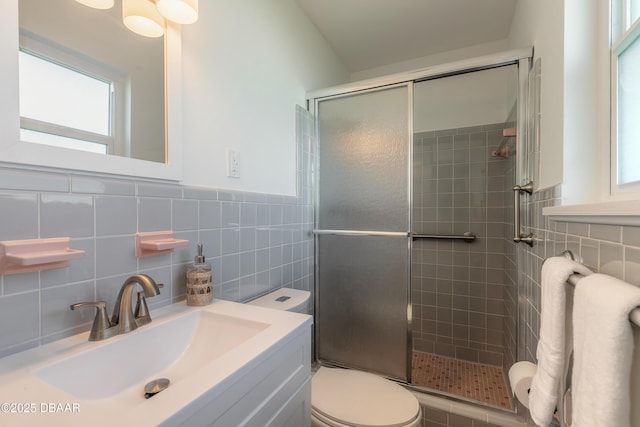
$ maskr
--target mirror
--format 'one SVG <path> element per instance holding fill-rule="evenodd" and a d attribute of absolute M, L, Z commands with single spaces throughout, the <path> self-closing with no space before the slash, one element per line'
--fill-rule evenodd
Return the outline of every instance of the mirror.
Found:
<path fill-rule="evenodd" d="M 20 55 L 19 62 L 21 131 L 20 140 L 28 142 L 58 146 L 161 163 L 166 162 L 165 105 L 164 38 L 149 38 L 138 35 L 127 29 L 122 22 L 122 3 L 117 1 L 112 9 L 104 10 L 91 8 L 72 0 L 19 0 Z"/>
<path fill-rule="evenodd" d="M 0 80 L 0 163 L 19 168 L 50 168 L 102 174 L 177 181 L 182 179 L 182 64 L 181 26 L 170 23 L 165 30 L 165 60 L 164 64 L 165 76 L 165 99 L 164 104 L 166 121 L 165 128 L 166 140 L 170 142 L 165 149 L 166 161 L 162 163 L 120 156 L 100 154 L 28 142 L 20 141 L 19 85 L 18 70 L 19 30 L 19 0 L 0 0 Z M 48 0 L 39 2 L 43 6 Z M 77 3 L 72 0 L 66 0 L 72 3 Z"/>

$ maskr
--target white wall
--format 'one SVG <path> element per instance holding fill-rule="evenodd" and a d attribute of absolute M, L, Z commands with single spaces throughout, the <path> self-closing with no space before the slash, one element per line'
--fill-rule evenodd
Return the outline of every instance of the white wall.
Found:
<path fill-rule="evenodd" d="M 414 102 L 415 110 L 413 126 L 416 133 L 421 132 L 472 126 L 503 122 L 507 120 L 511 111 L 515 104 L 518 84 L 517 66 L 509 66 L 417 83 L 414 86 Z"/>
<path fill-rule="evenodd" d="M 600 0 L 565 0 L 564 79 L 565 79 L 564 134 L 563 204 L 575 204 L 601 201 L 609 196 L 609 147 L 610 138 L 609 65 L 608 2 Z"/>
<path fill-rule="evenodd" d="M 292 0 L 269 1 L 265 0 L 213 0 L 200 3 L 200 17 L 197 23 L 183 28 L 184 169 L 183 184 L 258 192 L 295 195 L 295 104 L 305 105 L 305 93 L 310 90 L 347 82 L 350 74 L 315 28 Z M 240 165 L 240 179 L 226 177 L 225 147 L 230 147 L 239 151 Z"/>
<path fill-rule="evenodd" d="M 562 183 L 562 205 L 602 201 L 608 197 L 609 187 L 609 91 L 608 24 L 608 2 L 600 0 L 520 0 L 516 9 L 509 39 L 512 47 L 527 45 L 534 45 L 534 59 L 542 58 L 540 181 L 538 187 L 543 188 Z"/>
<path fill-rule="evenodd" d="M 563 178 L 564 98 L 564 1 L 552 0 L 519 0 L 514 16 L 509 37 L 509 43 L 511 48 L 526 46 L 534 46 L 534 60 L 542 57 L 541 108 L 541 155 L 540 160 L 541 170 L 538 188 L 545 188 L 561 183 Z"/>

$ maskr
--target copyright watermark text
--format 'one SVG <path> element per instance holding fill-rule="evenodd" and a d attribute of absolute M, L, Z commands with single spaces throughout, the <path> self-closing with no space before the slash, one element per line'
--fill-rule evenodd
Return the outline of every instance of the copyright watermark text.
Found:
<path fill-rule="evenodd" d="M 31 414 L 54 413 L 65 413 L 67 414 L 80 412 L 80 407 L 79 403 L 61 402 L 42 402 L 38 403 L 30 402 L 15 403 L 11 402 L 0 403 L 0 413 L 8 414 Z"/>

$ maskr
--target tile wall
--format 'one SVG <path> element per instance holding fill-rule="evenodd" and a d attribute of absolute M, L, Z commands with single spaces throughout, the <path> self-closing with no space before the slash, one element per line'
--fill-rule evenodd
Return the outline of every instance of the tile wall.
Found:
<path fill-rule="evenodd" d="M 532 247 L 524 244 L 517 244 L 514 250 L 508 250 L 505 259 L 505 283 L 514 282 L 518 285 L 517 308 L 514 314 L 517 318 L 517 331 L 518 339 L 516 348 L 509 347 L 507 354 L 510 362 L 520 360 L 536 361 L 536 350 L 539 338 L 540 318 L 541 276 L 542 263 L 546 258 L 558 255 L 568 249 L 593 271 L 608 274 L 640 287 L 640 276 L 638 267 L 640 263 L 640 227 L 561 221 L 555 221 L 542 215 L 542 208 L 559 205 L 561 200 L 561 186 L 537 192 L 523 201 L 524 214 L 530 218 L 523 223 L 523 229 L 532 232 L 536 240 Z M 528 410 L 518 403 L 518 413 L 533 424 L 529 417 Z M 519 266 L 516 270 L 515 257 Z"/>
<path fill-rule="evenodd" d="M 535 361 L 535 354 L 539 336 L 540 314 L 540 279 L 542 263 L 546 258 L 560 254 L 563 250 L 568 249 L 581 258 L 583 263 L 595 272 L 611 275 L 640 287 L 640 277 L 638 268 L 640 264 L 640 227 L 554 221 L 542 215 L 542 207 L 558 205 L 561 198 L 561 187 L 554 188 L 538 192 L 531 197 L 528 208 L 532 219 L 532 231 L 537 240 L 532 248 L 522 244 L 518 250 L 523 252 L 523 261 L 518 272 L 518 280 L 520 285 L 519 328 L 519 339 L 518 354 L 520 359 Z"/>
<path fill-rule="evenodd" d="M 560 254 L 564 250 L 568 249 L 581 258 L 583 263 L 594 271 L 611 275 L 640 287 L 640 227 L 558 221 L 554 221 L 542 215 L 542 207 L 560 205 L 561 195 L 561 186 L 537 192 L 530 197 L 523 195 L 523 230 L 532 231 L 537 240 L 532 247 L 524 244 L 514 244 L 511 240 L 513 229 L 513 209 L 511 203 L 505 203 L 505 255 L 504 259 L 505 325 L 513 324 L 507 317 L 513 317 L 518 319 L 517 340 L 515 330 L 505 329 L 505 369 L 517 360 L 537 361 L 535 355 L 539 336 L 540 318 L 540 273 L 544 259 Z M 423 426 L 444 427 L 477 426 L 533 426 L 526 409 L 518 403 L 518 416 L 505 414 L 498 416 L 488 411 L 487 417 L 481 409 L 471 406 L 457 407 L 452 410 L 445 410 L 440 406 L 426 402 L 423 407 L 424 414 Z M 506 180 L 515 179 L 514 170 L 506 169 Z M 511 185 L 505 185 L 505 197 L 512 197 Z M 516 267 L 519 261 L 520 268 Z"/>
<path fill-rule="evenodd" d="M 543 207 L 560 205 L 562 194 L 561 186 L 539 191 L 530 196 L 522 194 L 522 231 L 532 232 L 536 240 L 532 247 L 522 243 L 516 245 L 513 241 L 513 194 L 512 187 L 516 181 L 515 155 L 504 159 L 503 202 L 503 288 L 504 314 L 504 366 L 506 371 L 516 360 L 536 361 L 535 355 L 539 336 L 540 320 L 541 269 L 544 259 L 557 255 L 568 249 L 581 258 L 583 263 L 594 271 L 611 275 L 640 287 L 640 227 L 561 221 L 554 221 L 542 215 Z M 467 416 L 465 410 L 441 411 L 439 407 L 427 405 L 423 409 L 427 415 L 423 422 L 425 426 L 465 426 L 486 425 L 484 415 Z M 525 408 L 518 404 L 518 417 L 511 417 L 505 414 L 503 420 L 494 419 L 489 425 L 534 425 Z M 537 153 L 533 152 L 528 157 L 535 158 Z"/>
<path fill-rule="evenodd" d="M 453 412 L 449 412 L 425 406 L 423 406 L 423 414 L 422 427 L 534 427 L 534 424 L 529 424 L 523 420 L 511 417 L 496 415 L 492 417 L 483 414 L 483 419 L 477 419 L 467 415 L 465 413 L 461 414 Z M 492 421 L 485 421 L 488 417 Z"/>
<path fill-rule="evenodd" d="M 564 250 L 568 249 L 581 258 L 583 263 L 594 271 L 611 275 L 640 287 L 640 227 L 561 221 L 554 221 L 542 215 L 543 207 L 559 205 L 561 200 L 561 186 L 536 192 L 532 196 L 522 195 L 522 231 L 532 232 L 536 240 L 532 247 L 522 243 L 516 245 L 513 241 L 513 194 L 512 187 L 516 181 L 515 155 L 504 159 L 503 190 L 503 280 L 503 314 L 504 364 L 505 370 L 517 360 L 537 361 L 535 355 L 539 336 L 540 318 L 540 274 L 544 259 L 560 254 Z M 444 411 L 444 414 L 427 404 L 423 409 L 427 415 L 423 422 L 425 426 L 440 426 L 487 425 L 483 415 L 465 418 L 465 410 Z M 503 420 L 494 420 L 488 425 L 534 425 L 528 415 L 528 411 L 518 403 L 518 417 L 505 415 Z"/>
<path fill-rule="evenodd" d="M 422 351 L 499 366 L 503 365 L 505 319 L 504 254 L 506 207 L 511 199 L 506 198 L 505 187 L 514 181 L 505 179 L 505 175 L 511 170 L 512 158 L 494 157 L 490 155 L 502 141 L 502 128 L 514 126 L 513 122 L 414 134 L 414 196 L 413 229 L 415 233 L 458 235 L 470 231 L 478 237 L 472 244 L 449 240 L 414 240 L 412 272 L 413 302 L 413 328 L 414 350 Z"/>
<path fill-rule="evenodd" d="M 70 311 L 69 304 L 82 301 L 106 300 L 111 311 L 120 287 L 127 277 L 136 273 L 146 273 L 165 286 L 160 295 L 147 300 L 151 309 L 185 299 L 185 270 L 195 255 L 197 242 L 204 244 L 204 253 L 214 270 L 214 294 L 216 298 L 234 301 L 244 301 L 284 286 L 308 290 L 313 289 L 313 242 L 311 234 L 313 215 L 310 181 L 311 147 L 309 118 L 305 109 L 296 109 L 297 131 L 297 197 L 187 187 L 176 184 L 105 178 L 96 176 L 18 169 L 0 166 L 0 241 L 70 236 L 72 248 L 86 250 L 86 256 L 64 269 L 0 276 L 0 357 L 62 338 L 89 329 L 94 315 L 93 310 Z M 136 259 L 134 251 L 135 232 L 173 230 L 176 238 L 189 240 L 189 246 L 167 255 Z"/>

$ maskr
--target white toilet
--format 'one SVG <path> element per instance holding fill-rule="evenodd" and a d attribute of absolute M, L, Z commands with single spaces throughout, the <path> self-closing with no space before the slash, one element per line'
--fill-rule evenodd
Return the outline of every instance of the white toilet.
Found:
<path fill-rule="evenodd" d="M 281 310 L 301 313 L 310 314 L 309 299 L 310 301 L 310 292 L 301 290 L 286 288 L 281 288 L 249 302 L 246 304 Z"/>
<path fill-rule="evenodd" d="M 335 368 L 320 367 L 312 379 L 312 400 L 311 405 L 312 427 L 416 427 L 421 425 L 421 408 L 415 396 L 400 385 L 376 375 L 355 370 Z M 248 303 L 264 307 L 305 313 L 309 313 L 309 292 L 286 288 L 282 288 Z"/>
<path fill-rule="evenodd" d="M 383 427 L 416 427 L 421 425 L 421 411 L 420 406 L 415 396 L 400 385 L 376 375 L 354 370 L 334 368 L 320 367 L 312 379 L 312 427 L 342 427 L 347 426 L 368 427 L 372 426 Z"/>

